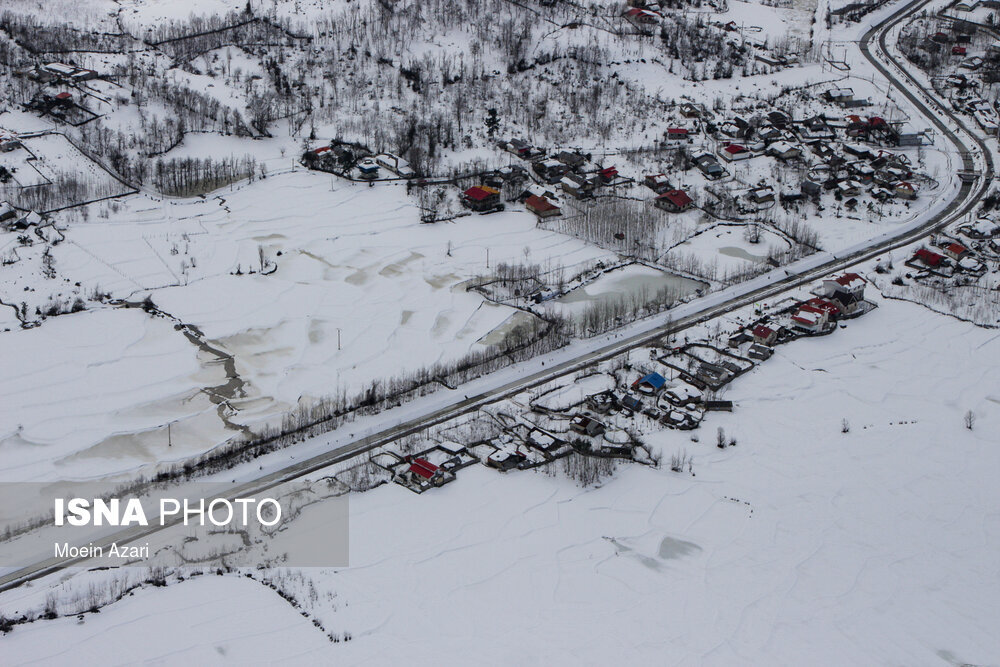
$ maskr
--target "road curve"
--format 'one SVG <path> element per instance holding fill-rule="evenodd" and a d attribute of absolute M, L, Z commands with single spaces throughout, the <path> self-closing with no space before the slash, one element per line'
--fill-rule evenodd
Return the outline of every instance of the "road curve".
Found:
<path fill-rule="evenodd" d="M 915 0 L 906 4 L 865 33 L 859 45 L 864 56 L 932 123 L 955 145 L 962 157 L 964 170 L 976 170 L 976 165 L 968 145 L 938 116 L 946 116 L 963 129 L 967 140 L 975 143 L 985 162 L 980 178 L 973 182 L 964 182 L 954 200 L 944 211 L 929 217 L 925 223 L 887 238 L 874 239 L 869 246 L 798 273 L 790 273 L 786 278 L 763 287 L 742 293 L 723 303 L 707 307 L 690 315 L 611 342 L 601 348 L 503 384 L 482 393 L 449 404 L 439 409 L 256 479 L 233 487 L 227 494 L 229 498 L 257 496 L 274 488 L 450 419 L 475 410 L 634 348 L 652 343 L 667 334 L 676 333 L 718 316 L 771 297 L 915 241 L 958 220 L 972 210 L 985 195 L 994 175 L 994 166 L 990 152 L 983 141 L 968 131 L 953 113 L 932 99 L 917 81 L 905 71 L 889 52 L 885 41 L 887 32 L 906 17 L 922 9 L 931 0 Z M 0 592 L 73 566 L 84 566 L 87 559 L 63 559 L 49 558 L 0 577 Z M 173 525 L 176 521 L 162 526 L 136 527 L 120 530 L 92 543 L 97 546 L 107 546 L 114 542 L 123 545 L 143 538 Z M 898 76 L 872 52 L 873 39 L 883 56 L 898 72 Z"/>

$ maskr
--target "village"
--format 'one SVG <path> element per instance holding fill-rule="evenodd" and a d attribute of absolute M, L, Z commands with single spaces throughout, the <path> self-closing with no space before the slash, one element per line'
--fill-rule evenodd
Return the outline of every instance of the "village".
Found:
<path fill-rule="evenodd" d="M 480 463 L 501 472 L 534 469 L 567 457 L 592 459 L 591 465 L 606 467 L 616 461 L 631 461 L 645 465 L 662 465 L 643 444 L 643 433 L 661 429 L 693 432 L 689 440 L 699 443 L 698 426 L 713 412 L 731 412 L 739 407 L 723 397 L 731 383 L 769 359 L 777 347 L 805 337 L 827 336 L 876 307 L 864 297 L 867 281 L 856 273 L 845 273 L 817 284 L 807 299 L 786 298 L 755 308 L 732 319 L 743 324 L 738 330 L 725 332 L 717 325 L 705 339 L 679 341 L 667 334 L 658 345 L 638 349 L 605 362 L 592 369 L 544 383 L 513 398 L 487 406 L 477 416 L 435 429 L 433 436 L 402 442 L 403 448 L 383 447 L 362 465 L 370 484 L 393 481 L 419 494 L 457 480 L 463 468 Z M 685 471 L 691 460 L 670 462 L 676 473 Z M 738 443 L 720 436 L 715 443 L 721 450 Z M 586 465 L 569 468 L 586 477 Z M 354 473 L 345 473 L 345 479 L 358 476 Z"/>

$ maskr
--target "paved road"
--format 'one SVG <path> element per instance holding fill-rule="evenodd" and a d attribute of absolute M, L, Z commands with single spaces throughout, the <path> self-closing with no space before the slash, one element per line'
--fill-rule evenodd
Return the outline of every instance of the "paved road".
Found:
<path fill-rule="evenodd" d="M 679 332 L 718 316 L 777 295 L 919 239 L 954 222 L 972 211 L 985 194 L 994 176 L 993 162 L 985 143 L 966 131 L 964 138 L 957 135 L 941 118 L 948 117 L 961 126 L 961 121 L 941 105 L 896 63 L 886 48 L 885 35 L 896 24 L 924 7 L 931 0 L 915 0 L 906 4 L 863 36 L 860 46 L 865 57 L 957 147 L 962 156 L 965 170 L 978 170 L 967 142 L 973 143 L 983 157 L 982 175 L 977 181 L 963 184 L 951 204 L 919 226 L 889 238 L 878 239 L 862 249 L 832 259 L 814 268 L 788 275 L 785 279 L 757 289 L 749 290 L 722 303 L 707 307 L 683 318 L 609 343 L 605 346 L 568 361 L 528 374 L 484 392 L 452 403 L 422 416 L 297 463 L 252 481 L 234 486 L 227 495 L 230 499 L 238 497 L 258 497 L 277 486 L 292 481 L 414 433 L 586 367 L 631 349 L 652 343 L 667 334 Z M 72 566 L 85 564 L 85 559 L 62 559 L 50 558 L 0 577 L 0 592 Z M 121 545 L 138 540 L 178 523 L 174 521 L 164 526 L 135 527 L 119 531 L 93 542 L 96 546 L 109 546 L 113 541 Z M 882 64 L 880 57 L 887 59 L 891 64 Z"/>

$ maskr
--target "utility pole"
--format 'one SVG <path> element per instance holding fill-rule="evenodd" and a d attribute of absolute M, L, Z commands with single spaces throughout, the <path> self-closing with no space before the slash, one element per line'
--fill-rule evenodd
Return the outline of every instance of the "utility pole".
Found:
<path fill-rule="evenodd" d="M 339 352 L 342 348 L 341 343 L 341 328 L 337 327 L 338 339 L 338 350 Z"/>
<path fill-rule="evenodd" d="M 168 447 L 172 447 L 172 441 L 171 428 L 172 422 L 168 422 Z"/>

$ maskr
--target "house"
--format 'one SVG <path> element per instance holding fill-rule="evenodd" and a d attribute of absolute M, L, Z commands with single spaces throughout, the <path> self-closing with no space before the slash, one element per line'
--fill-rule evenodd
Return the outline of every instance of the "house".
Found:
<path fill-rule="evenodd" d="M 784 129 L 791 121 L 790 117 L 785 113 L 779 110 L 775 110 L 768 112 L 766 116 L 768 121 L 774 126 L 780 129 Z"/>
<path fill-rule="evenodd" d="M 532 168 L 541 179 L 547 183 L 551 184 L 558 183 L 566 173 L 570 172 L 570 167 L 564 163 L 554 158 L 551 158 L 533 163 Z"/>
<path fill-rule="evenodd" d="M 487 457 L 486 464 L 503 472 L 513 469 L 518 467 L 521 462 L 528 458 L 518 451 L 511 451 L 507 449 L 498 449 Z"/>
<path fill-rule="evenodd" d="M 746 331 L 740 331 L 728 338 L 728 346 L 732 348 L 738 348 L 742 344 L 750 341 L 752 338 Z"/>
<path fill-rule="evenodd" d="M 357 168 L 360 174 L 360 177 L 364 179 L 373 179 L 377 177 L 379 166 L 371 157 L 367 158 L 363 158 L 357 165 Z"/>
<path fill-rule="evenodd" d="M 36 70 L 41 79 L 51 80 L 78 81 L 85 81 L 97 78 L 98 74 L 96 71 L 62 63 L 55 62 L 42 65 Z"/>
<path fill-rule="evenodd" d="M 870 191 L 870 195 L 876 200 L 881 202 L 885 202 L 893 197 L 893 192 L 886 189 L 882 187 L 875 187 Z"/>
<path fill-rule="evenodd" d="M 57 94 L 52 98 L 55 104 L 55 105 L 64 107 L 73 105 L 73 97 L 71 93 L 64 91 Z"/>
<path fill-rule="evenodd" d="M 537 449 L 544 451 L 552 451 L 561 447 L 561 442 L 553 436 L 536 428 L 531 430 L 528 434 L 526 440 L 527 444 Z"/>
<path fill-rule="evenodd" d="M 843 145 L 843 149 L 845 153 L 861 158 L 870 159 L 872 156 L 870 149 L 866 146 L 859 144 L 845 142 Z"/>
<path fill-rule="evenodd" d="M 575 173 L 568 173 L 560 180 L 560 184 L 563 191 L 579 199 L 585 198 L 591 195 L 594 186 L 584 177 Z"/>
<path fill-rule="evenodd" d="M 376 162 L 381 166 L 395 173 L 400 177 L 405 178 L 410 178 L 416 175 L 406 160 L 402 158 L 389 153 L 384 153 L 375 156 Z"/>
<path fill-rule="evenodd" d="M 570 427 L 573 431 L 582 435 L 595 436 L 602 435 L 606 429 L 603 423 L 585 415 L 576 415 L 570 422 Z"/>
<path fill-rule="evenodd" d="M 719 130 L 728 137 L 742 139 L 747 136 L 748 123 L 743 119 L 738 117 L 733 119 L 723 121 L 719 126 Z"/>
<path fill-rule="evenodd" d="M 870 184 L 874 179 L 875 173 L 875 169 L 868 164 L 860 161 L 859 161 L 849 165 L 849 169 L 858 180 L 864 184 Z"/>
<path fill-rule="evenodd" d="M 732 371 L 720 365 L 708 363 L 701 363 L 694 375 L 705 384 L 718 386 L 729 381 L 733 375 Z"/>
<path fill-rule="evenodd" d="M 690 141 L 690 131 L 686 128 L 668 128 L 665 133 L 665 142 L 668 144 L 678 144 L 685 143 Z"/>
<path fill-rule="evenodd" d="M 645 176 L 643 183 L 655 192 L 661 194 L 671 189 L 671 185 L 666 175 L 662 173 L 657 174 L 649 174 Z"/>
<path fill-rule="evenodd" d="M 801 192 L 806 195 L 811 196 L 818 196 L 822 191 L 822 185 L 812 180 L 804 180 L 801 184 Z"/>
<path fill-rule="evenodd" d="M 841 307 L 831 301 L 817 297 L 815 297 L 808 300 L 806 304 L 814 308 L 822 310 L 827 313 L 828 317 L 832 319 L 836 318 L 841 312 Z"/>
<path fill-rule="evenodd" d="M 799 309 L 793 314 L 791 319 L 795 327 L 808 332 L 817 333 L 823 330 L 829 320 L 829 315 L 825 309 L 821 309 L 807 304 L 799 307 Z"/>
<path fill-rule="evenodd" d="M 968 78 L 963 74 L 950 74 L 945 78 L 945 82 L 949 85 L 960 88 L 965 88 L 968 84 Z"/>
<path fill-rule="evenodd" d="M 409 477 L 409 481 L 419 486 L 426 484 L 433 486 L 440 486 L 455 479 L 454 474 L 443 470 L 438 466 L 420 457 L 413 459 L 407 471 Z"/>
<path fill-rule="evenodd" d="M 680 115 L 686 118 L 699 119 L 708 116 L 707 111 L 703 105 L 694 103 L 688 103 L 687 102 L 680 104 L 679 109 Z"/>
<path fill-rule="evenodd" d="M 823 283 L 823 289 L 829 298 L 843 302 L 847 296 L 857 299 L 863 299 L 864 295 L 864 290 L 867 283 L 863 278 L 856 273 L 850 272 L 832 279 L 826 279 Z"/>
<path fill-rule="evenodd" d="M 16 210 L 9 202 L 4 201 L 0 203 L 0 223 L 3 223 L 13 219 L 17 218 L 18 214 Z"/>
<path fill-rule="evenodd" d="M 779 195 L 780 202 L 795 202 L 800 200 L 804 197 L 800 186 L 797 187 L 793 185 L 784 185 Z"/>
<path fill-rule="evenodd" d="M 785 135 L 782 131 L 775 127 L 768 125 L 764 125 L 757 129 L 756 136 L 758 140 L 765 142 L 766 145 L 782 139 Z"/>
<path fill-rule="evenodd" d="M 653 25 L 659 23 L 660 19 L 660 15 L 648 9 L 634 7 L 627 10 L 624 14 L 625 18 L 634 24 L 639 25 Z"/>
<path fill-rule="evenodd" d="M 704 402 L 705 411 L 719 411 L 732 412 L 733 408 L 733 402 L 728 400 L 710 400 Z"/>
<path fill-rule="evenodd" d="M 904 181 L 896 184 L 894 192 L 897 197 L 908 199 L 916 199 L 916 189 L 911 183 Z"/>
<path fill-rule="evenodd" d="M 642 401 L 639 397 L 629 394 L 621 397 L 620 404 L 627 409 L 637 412 L 642 410 Z"/>
<path fill-rule="evenodd" d="M 770 346 L 777 340 L 777 332 L 766 325 L 760 324 L 755 327 L 751 332 L 755 343 Z"/>
<path fill-rule="evenodd" d="M 533 151 L 532 147 L 527 143 L 519 139 L 514 138 L 506 142 L 501 142 L 501 148 L 521 158 L 526 158 L 530 157 Z"/>
<path fill-rule="evenodd" d="M 702 392 L 696 387 L 690 384 L 683 382 L 677 382 L 666 389 L 664 393 L 669 400 L 676 404 L 683 405 L 691 403 L 699 403 L 702 399 Z"/>
<path fill-rule="evenodd" d="M 951 243 L 944 247 L 944 254 L 956 262 L 972 253 L 964 246 L 958 243 Z"/>
<path fill-rule="evenodd" d="M 547 198 L 536 195 L 530 195 L 525 201 L 525 207 L 530 211 L 540 218 L 552 217 L 561 215 L 561 209 Z"/>
<path fill-rule="evenodd" d="M 561 151 L 553 157 L 554 159 L 559 162 L 574 170 L 578 169 L 587 163 L 588 158 L 578 152 Z"/>
<path fill-rule="evenodd" d="M 854 91 L 850 88 L 829 88 L 822 95 L 823 98 L 830 102 L 842 104 L 852 101 L 854 98 Z"/>
<path fill-rule="evenodd" d="M 553 187 L 547 187 L 534 183 L 529 183 L 518 197 L 519 201 L 524 202 L 533 195 L 554 201 L 557 200 L 557 188 Z"/>
<path fill-rule="evenodd" d="M 945 258 L 939 254 L 924 248 L 921 248 L 916 251 L 913 260 L 919 260 L 929 267 L 935 268 L 941 265 Z"/>
<path fill-rule="evenodd" d="M 761 344 L 754 343 L 748 350 L 747 355 L 751 360 L 762 361 L 769 359 L 773 353 L 773 349 L 771 347 Z"/>
<path fill-rule="evenodd" d="M 13 229 L 24 230 L 32 226 L 40 226 L 44 221 L 43 217 L 38 213 L 34 211 L 30 211 L 25 214 L 20 216 L 11 226 Z"/>
<path fill-rule="evenodd" d="M 717 179 L 724 175 L 725 171 L 714 155 L 710 153 L 706 152 L 693 156 L 692 160 L 701 172 L 707 177 L 713 179 Z"/>
<path fill-rule="evenodd" d="M 973 56 L 973 57 L 964 59 L 958 66 L 965 69 L 973 70 L 977 69 L 984 64 L 984 59 L 978 56 Z"/>
<path fill-rule="evenodd" d="M 962 56 L 964 57 L 967 53 L 966 47 L 962 46 L 954 45 L 951 50 L 952 55 Z"/>
<path fill-rule="evenodd" d="M 800 157 L 802 152 L 799 148 L 785 141 L 779 141 L 770 145 L 767 149 L 766 153 L 780 160 L 785 161 Z"/>
<path fill-rule="evenodd" d="M 481 212 L 490 211 L 497 208 L 500 203 L 500 191 L 491 187 L 480 185 L 476 185 L 465 190 L 462 196 L 462 201 L 466 206 L 474 211 Z"/>
<path fill-rule="evenodd" d="M 846 179 L 848 180 L 843 180 L 836 183 L 836 188 L 844 197 L 850 197 L 860 195 L 862 191 L 862 184 L 852 179 Z"/>
<path fill-rule="evenodd" d="M 654 394 L 661 390 L 666 384 L 665 378 L 659 374 L 654 372 L 646 375 L 633 383 L 633 388 L 642 393 L 650 395 Z"/>
<path fill-rule="evenodd" d="M 607 414 L 615 404 L 615 398 L 611 392 L 602 392 L 588 397 L 587 402 L 588 405 L 591 409 L 600 414 Z"/>
<path fill-rule="evenodd" d="M 656 207 L 669 212 L 681 212 L 690 208 L 693 204 L 693 200 L 683 190 L 670 190 L 656 197 L 654 204 Z"/>
<path fill-rule="evenodd" d="M 738 144 L 728 144 L 721 152 L 721 156 L 728 161 L 735 161 L 749 159 L 751 155 L 747 148 Z"/>
<path fill-rule="evenodd" d="M 20 141 L 17 136 L 11 133 L 3 132 L 0 135 L 0 152 L 9 152 L 23 147 L 23 145 Z"/>
<path fill-rule="evenodd" d="M 750 202 L 760 205 L 760 204 L 773 203 L 775 200 L 775 193 L 773 188 L 769 186 L 762 186 L 751 189 L 748 194 L 747 197 Z"/>
<path fill-rule="evenodd" d="M 605 184 L 610 183 L 617 178 L 619 174 L 618 170 L 614 167 L 600 169 L 597 173 L 601 182 Z"/>
<path fill-rule="evenodd" d="M 835 138 L 836 134 L 827 121 L 825 117 L 820 114 L 809 119 L 802 121 L 802 129 L 801 133 L 804 139 L 815 140 L 831 140 Z"/>
<path fill-rule="evenodd" d="M 955 11 L 969 12 L 974 11 L 980 4 L 980 0 L 959 0 L 954 6 Z"/>

